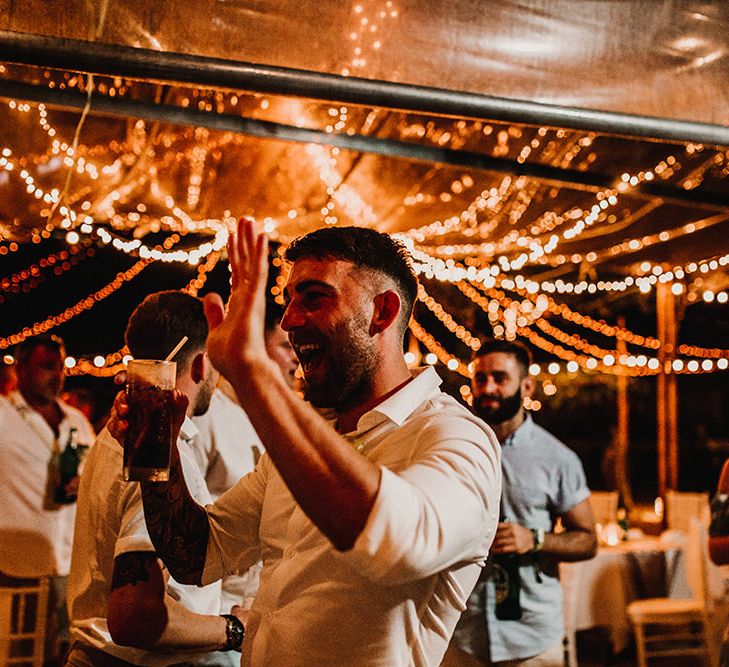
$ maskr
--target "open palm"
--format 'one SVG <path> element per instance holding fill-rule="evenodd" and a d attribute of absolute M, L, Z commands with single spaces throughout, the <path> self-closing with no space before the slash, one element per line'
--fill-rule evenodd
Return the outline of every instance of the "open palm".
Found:
<path fill-rule="evenodd" d="M 265 293 L 268 270 L 268 239 L 266 234 L 258 231 L 255 221 L 249 218 L 241 218 L 228 242 L 228 252 L 232 275 L 231 293 L 225 310 L 218 294 L 206 295 L 205 310 L 210 330 L 207 345 L 208 354 L 215 367 L 230 380 L 240 366 L 266 356 L 264 340 L 265 306 Z"/>

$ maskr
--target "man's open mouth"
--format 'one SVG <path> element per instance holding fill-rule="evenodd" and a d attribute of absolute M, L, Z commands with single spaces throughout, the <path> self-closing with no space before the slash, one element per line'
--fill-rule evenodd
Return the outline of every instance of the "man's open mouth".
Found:
<path fill-rule="evenodd" d="M 308 374 L 313 371 L 323 358 L 325 350 L 324 346 L 318 344 L 308 343 L 309 344 L 295 345 L 294 348 L 300 362 L 304 373 Z"/>

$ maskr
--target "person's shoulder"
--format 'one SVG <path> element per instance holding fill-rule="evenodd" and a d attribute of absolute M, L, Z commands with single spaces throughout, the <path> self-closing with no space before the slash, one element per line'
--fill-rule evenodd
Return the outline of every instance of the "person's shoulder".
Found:
<path fill-rule="evenodd" d="M 13 419 L 18 414 L 18 403 L 25 404 L 19 392 L 14 392 L 8 395 L 0 395 L 0 423 L 6 422 Z"/>
<path fill-rule="evenodd" d="M 431 417 L 437 415 L 463 418 L 476 423 L 484 423 L 466 407 L 452 396 L 442 391 L 440 391 L 429 398 L 423 407 L 422 414 L 423 417 Z"/>
<path fill-rule="evenodd" d="M 546 448 L 550 450 L 550 455 L 569 462 L 579 461 L 577 454 L 567 445 L 557 437 L 545 428 L 532 420 L 531 422 L 532 436 L 534 440 L 538 441 L 540 448 Z"/>
<path fill-rule="evenodd" d="M 84 429 L 84 435 L 90 435 L 92 439 L 96 436 L 92 425 L 84 413 L 77 408 L 62 400 L 63 399 L 58 399 L 62 408 L 74 427 Z"/>
<path fill-rule="evenodd" d="M 123 446 L 112 436 L 107 427 L 104 427 L 96 437 L 90 450 L 86 458 L 85 463 L 87 469 L 94 463 L 100 464 L 101 461 L 108 462 L 120 471 L 122 470 Z"/>
<path fill-rule="evenodd" d="M 492 444 L 497 443 L 497 439 L 490 426 L 477 416 L 467 407 L 445 392 L 440 392 L 430 398 L 420 411 L 413 416 L 413 423 L 424 430 L 436 430 L 446 437 L 460 437 L 471 440 L 475 439 Z"/>

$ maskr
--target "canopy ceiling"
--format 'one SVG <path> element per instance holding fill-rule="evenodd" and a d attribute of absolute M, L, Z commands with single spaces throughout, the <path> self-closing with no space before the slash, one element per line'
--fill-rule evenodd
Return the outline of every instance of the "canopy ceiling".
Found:
<path fill-rule="evenodd" d="M 50 236 L 75 245 L 110 242 L 135 257 L 147 247 L 204 261 L 223 239 L 223 230 L 236 215 L 255 215 L 281 243 L 323 224 L 357 224 L 399 234 L 411 244 L 424 277 L 462 283 L 459 292 L 497 314 L 504 328 L 522 334 L 557 314 L 561 303 L 589 312 L 591 299 L 679 282 L 682 298 L 726 288 L 729 251 L 729 6 L 723 2 L 561 2 L 369 1 L 310 3 L 251 1 L 44 2 L 15 0 L 0 17 L 0 151 L 0 230 L 6 255 Z M 550 352 L 585 363 L 590 353 L 602 369 L 606 349 L 615 349 L 614 341 L 591 351 Z M 47 313 L 34 313 L 29 325 Z"/>

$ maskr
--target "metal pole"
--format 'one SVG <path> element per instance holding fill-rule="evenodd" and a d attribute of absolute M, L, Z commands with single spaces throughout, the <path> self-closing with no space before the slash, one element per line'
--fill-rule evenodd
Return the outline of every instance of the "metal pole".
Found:
<path fill-rule="evenodd" d="M 340 134 L 238 116 L 123 98 L 111 98 L 98 95 L 92 98 L 92 113 L 104 115 L 139 118 L 239 133 L 260 138 L 335 146 L 343 149 L 493 171 L 518 176 L 527 176 L 562 187 L 569 187 L 595 192 L 615 185 L 615 178 L 609 175 L 565 169 L 539 163 L 496 158 L 480 153 L 445 148 L 357 134 Z M 709 192 L 699 189 L 689 190 L 656 183 L 645 183 L 631 190 L 631 194 L 641 197 L 659 197 L 666 202 L 689 203 L 694 206 L 712 211 L 729 209 L 729 193 Z M 54 89 L 11 80 L 0 80 L 0 97 L 38 102 L 63 108 L 83 109 L 87 96 L 75 91 Z"/>
<path fill-rule="evenodd" d="M 45 67 L 163 82 L 295 96 L 340 103 L 350 103 L 387 109 L 543 126 L 558 127 L 645 139 L 691 142 L 729 147 L 729 127 L 704 123 L 544 104 L 457 91 L 350 77 L 191 55 L 0 30 L 0 60 Z"/>
<path fill-rule="evenodd" d="M 617 375 L 616 379 L 617 387 L 617 418 L 615 444 L 615 475 L 617 488 L 621 495 L 623 503 L 628 511 L 632 510 L 634 503 L 632 495 L 628 471 L 629 449 L 630 438 L 629 431 L 629 421 L 630 409 L 628 397 L 628 375 Z M 620 339 L 615 343 L 618 355 L 627 354 L 627 343 Z M 621 315 L 617 319 L 617 326 L 625 329 L 625 316 Z"/>

